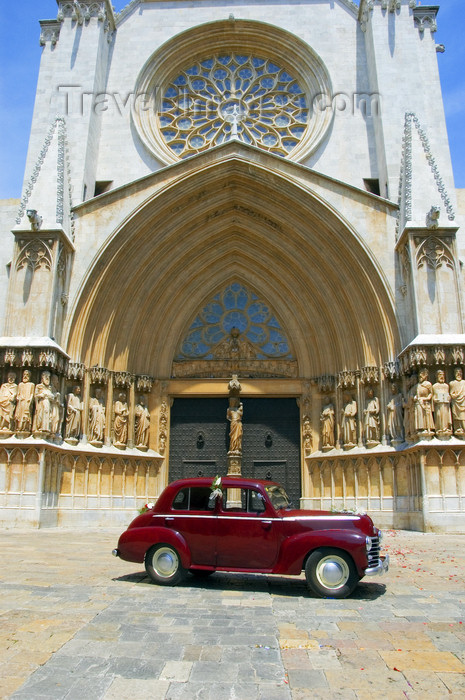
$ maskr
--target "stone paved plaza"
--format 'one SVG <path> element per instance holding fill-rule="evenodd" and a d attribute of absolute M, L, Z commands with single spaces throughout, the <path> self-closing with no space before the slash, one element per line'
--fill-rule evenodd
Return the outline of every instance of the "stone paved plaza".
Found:
<path fill-rule="evenodd" d="M 438 535 L 389 530 L 384 541 L 393 565 L 386 577 L 362 580 L 352 597 L 343 601 L 317 599 L 308 593 L 303 579 L 254 575 L 215 574 L 207 580 L 190 579 L 179 588 L 159 588 L 148 580 L 142 566 L 114 559 L 109 552 L 117 544 L 118 530 L 79 533 L 54 529 L 34 531 L 5 531 L 0 536 L 2 568 L 0 575 L 0 697 L 24 700 L 47 698 L 125 700 L 140 697 L 170 700 L 243 700 L 364 699 L 463 698 L 465 694 L 465 535 Z"/>

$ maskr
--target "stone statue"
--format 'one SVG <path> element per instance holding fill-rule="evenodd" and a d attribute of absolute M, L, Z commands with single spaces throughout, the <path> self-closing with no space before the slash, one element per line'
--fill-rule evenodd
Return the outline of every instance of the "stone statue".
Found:
<path fill-rule="evenodd" d="M 89 407 L 89 432 L 90 442 L 99 444 L 103 443 L 105 426 L 106 422 L 105 417 L 105 408 L 102 389 L 98 387 L 95 391 L 95 397 L 90 398 Z"/>
<path fill-rule="evenodd" d="M 344 445 L 352 447 L 355 446 L 357 441 L 356 428 L 357 404 L 354 398 L 349 395 L 345 395 L 346 403 L 342 411 L 342 432 Z"/>
<path fill-rule="evenodd" d="M 434 418 L 436 433 L 438 437 L 446 437 L 452 435 L 452 419 L 450 405 L 451 401 L 451 397 L 449 393 L 449 386 L 445 381 L 445 374 L 443 370 L 437 370 L 437 381 L 432 388 L 432 402 L 434 409 Z"/>
<path fill-rule="evenodd" d="M 128 415 L 129 415 L 127 402 L 125 393 L 121 392 L 119 395 L 117 400 L 114 405 L 114 413 L 115 415 L 113 427 L 114 431 L 115 445 L 122 446 L 127 444 L 128 436 Z"/>
<path fill-rule="evenodd" d="M 367 402 L 363 418 L 364 432 L 367 443 L 373 444 L 374 443 L 379 443 L 379 400 L 374 394 L 373 390 L 370 388 L 367 392 Z"/>
<path fill-rule="evenodd" d="M 57 375 L 53 374 L 51 377 L 51 387 L 53 395 L 51 406 L 51 411 L 50 432 L 54 435 L 60 435 L 63 418 L 63 408 L 61 398 L 61 393 L 59 383 L 59 379 Z"/>
<path fill-rule="evenodd" d="M 35 400 L 35 413 L 33 423 L 33 432 L 42 433 L 50 433 L 52 412 L 52 405 L 54 398 L 54 394 L 51 387 L 51 375 L 49 371 L 43 371 L 41 375 L 41 382 L 36 385 L 34 394 Z"/>
<path fill-rule="evenodd" d="M 230 453 L 241 454 L 242 450 L 242 442 L 243 428 L 242 424 L 243 408 L 243 404 L 237 399 L 231 399 L 229 407 L 227 411 L 227 418 L 230 422 L 230 434 L 229 432 L 230 442 L 229 451 Z"/>
<path fill-rule="evenodd" d="M 0 430 L 11 431 L 13 427 L 13 419 L 18 387 L 16 383 L 16 373 L 9 371 L 7 377 L 7 382 L 1 385 L 0 390 Z"/>
<path fill-rule="evenodd" d="M 24 370 L 22 377 L 22 382 L 18 385 L 17 400 L 14 417 L 15 429 L 18 432 L 30 432 L 32 424 L 32 407 L 34 396 L 35 384 L 29 380 L 31 380 L 31 374 L 29 370 Z"/>
<path fill-rule="evenodd" d="M 402 442 L 404 438 L 404 417 L 403 413 L 404 401 L 402 394 L 399 392 L 397 384 L 393 383 L 391 386 L 391 392 L 392 396 L 386 407 L 387 411 L 387 433 L 391 441 L 398 442 Z"/>
<path fill-rule="evenodd" d="M 67 401 L 66 416 L 65 439 L 77 442 L 80 438 L 81 434 L 81 422 L 83 406 L 81 399 L 81 390 L 80 386 L 73 387 L 73 392 L 68 393 Z"/>
<path fill-rule="evenodd" d="M 136 406 L 135 411 L 135 442 L 137 447 L 147 448 L 149 443 L 150 421 L 150 414 L 146 405 L 146 399 L 142 394 L 139 398 L 139 402 Z"/>
<path fill-rule="evenodd" d="M 455 379 L 450 382 L 450 391 L 454 432 L 457 436 L 463 436 L 465 433 L 465 381 L 463 378 L 463 372 L 461 368 L 457 367 L 454 373 Z"/>
<path fill-rule="evenodd" d="M 332 448 L 335 444 L 335 410 L 330 398 L 326 396 L 325 404 L 320 415 L 321 428 L 322 444 L 322 448 L 328 447 Z"/>
<path fill-rule="evenodd" d="M 414 426 L 417 433 L 427 435 L 431 435 L 434 430 L 434 422 L 432 412 L 432 386 L 428 379 L 428 372 L 425 368 L 419 371 L 419 380 L 415 388 L 413 403 L 414 415 Z"/>

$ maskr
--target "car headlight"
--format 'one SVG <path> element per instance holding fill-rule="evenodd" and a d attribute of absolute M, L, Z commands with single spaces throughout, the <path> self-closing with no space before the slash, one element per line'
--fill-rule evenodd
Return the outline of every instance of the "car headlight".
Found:
<path fill-rule="evenodd" d="M 380 530 L 378 530 L 378 535 L 380 546 L 384 538 L 384 535 L 382 531 Z"/>
<path fill-rule="evenodd" d="M 373 545 L 371 537 L 367 536 L 366 537 L 366 551 L 369 552 L 371 551 Z"/>

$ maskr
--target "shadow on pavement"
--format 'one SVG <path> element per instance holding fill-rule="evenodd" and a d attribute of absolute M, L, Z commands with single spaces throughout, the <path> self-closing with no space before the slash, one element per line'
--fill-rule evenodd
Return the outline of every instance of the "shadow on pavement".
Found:
<path fill-rule="evenodd" d="M 190 574 L 185 581 L 174 588 L 183 588 L 226 591 L 231 590 L 241 590 L 252 593 L 261 592 L 267 592 L 276 596 L 319 598 L 308 590 L 305 580 L 301 578 L 284 577 L 277 575 L 220 572 L 216 572 L 207 578 L 199 578 Z M 362 581 L 358 585 L 350 597 L 357 600 L 374 600 L 386 593 L 386 584 Z M 112 578 L 116 582 L 157 586 L 144 571 Z"/>

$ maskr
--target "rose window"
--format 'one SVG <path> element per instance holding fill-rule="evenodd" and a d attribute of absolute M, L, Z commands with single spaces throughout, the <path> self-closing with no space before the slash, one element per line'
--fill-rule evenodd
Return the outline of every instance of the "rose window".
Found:
<path fill-rule="evenodd" d="M 283 157 L 291 153 L 304 136 L 309 116 L 308 102 L 302 85 L 296 77 L 272 60 L 253 55 L 241 55 L 230 53 L 196 61 L 177 73 L 164 90 L 159 115 L 159 127 L 164 141 L 173 154 L 179 158 L 184 158 L 235 138 Z"/>

